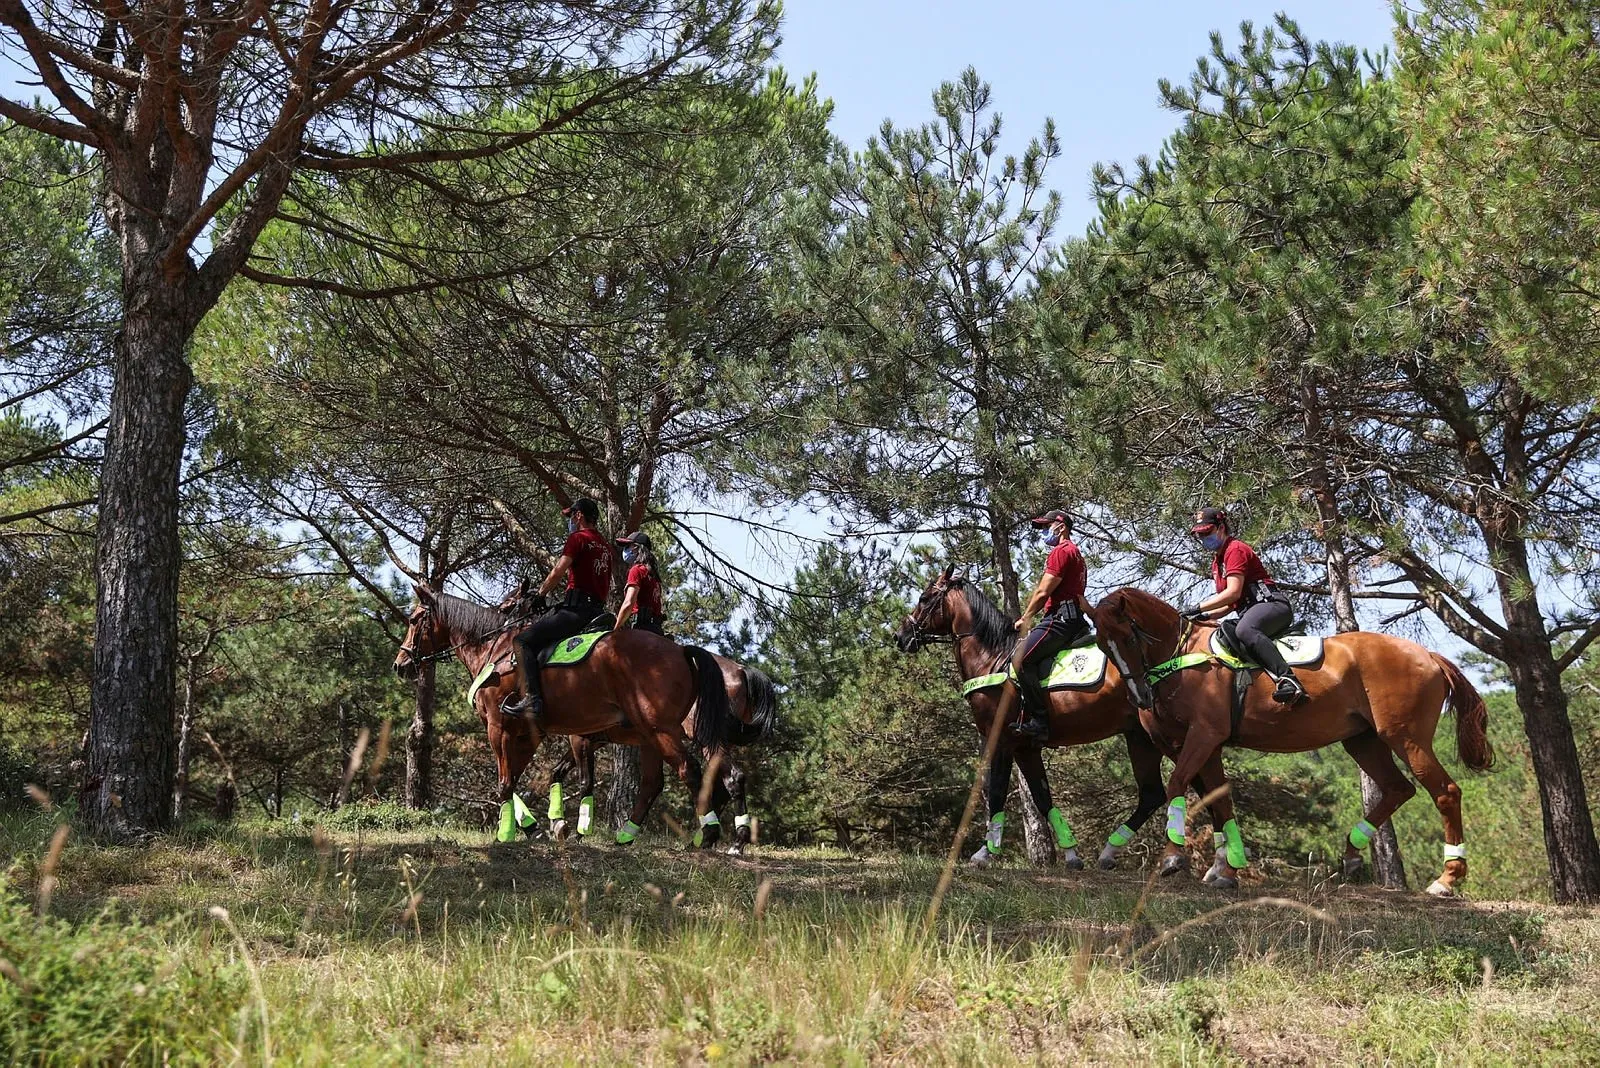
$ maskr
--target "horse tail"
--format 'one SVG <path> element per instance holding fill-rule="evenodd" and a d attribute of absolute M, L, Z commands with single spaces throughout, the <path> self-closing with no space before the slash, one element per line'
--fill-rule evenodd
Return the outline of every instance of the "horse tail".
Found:
<path fill-rule="evenodd" d="M 727 744 L 739 746 L 762 743 L 771 739 L 778 725 L 778 699 L 773 681 L 763 671 L 745 665 L 742 669 L 745 685 L 745 696 L 748 720 L 733 717 L 726 739 Z"/>
<path fill-rule="evenodd" d="M 1459 757 L 1468 768 L 1477 771 L 1486 771 L 1494 764 L 1494 752 L 1487 736 L 1487 707 L 1480 694 L 1460 669 L 1450 660 L 1436 653 L 1429 654 L 1444 674 L 1449 688 L 1449 701 L 1456 714 L 1457 753 Z"/>
<path fill-rule="evenodd" d="M 693 729 L 693 743 L 703 751 L 708 753 L 722 744 L 732 725 L 738 722 L 732 711 L 720 666 L 710 652 L 700 647 L 684 646 L 684 654 L 696 676 L 696 706 Z"/>

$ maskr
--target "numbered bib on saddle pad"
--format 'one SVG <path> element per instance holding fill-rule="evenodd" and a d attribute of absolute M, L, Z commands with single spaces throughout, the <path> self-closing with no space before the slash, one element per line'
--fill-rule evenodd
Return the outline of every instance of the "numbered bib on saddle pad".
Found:
<path fill-rule="evenodd" d="M 598 630 L 578 634 L 558 642 L 541 650 L 538 663 L 540 667 L 551 667 L 574 666 L 585 661 L 598 643 L 611 632 L 604 630 Z"/>
<path fill-rule="evenodd" d="M 1289 667 L 1313 666 L 1322 660 L 1324 648 L 1324 638 L 1320 636 L 1286 635 L 1275 640 L 1275 645 Z M 1220 628 L 1213 632 L 1210 642 L 1210 650 L 1212 654 L 1225 661 L 1231 660 L 1252 668 L 1259 667 L 1245 650 L 1236 652 L 1227 646 Z"/>

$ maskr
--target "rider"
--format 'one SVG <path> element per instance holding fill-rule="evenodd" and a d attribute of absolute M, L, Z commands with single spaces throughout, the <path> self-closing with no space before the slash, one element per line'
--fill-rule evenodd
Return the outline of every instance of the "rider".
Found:
<path fill-rule="evenodd" d="M 1293 611 L 1286 595 L 1280 592 L 1253 547 L 1231 535 L 1226 511 L 1215 507 L 1204 507 L 1197 514 L 1191 531 L 1205 548 L 1213 552 L 1212 569 L 1216 595 L 1193 605 L 1183 614 L 1199 620 L 1218 619 L 1236 609 L 1239 614 L 1234 633 L 1238 640 L 1277 683 L 1273 697 L 1279 703 L 1292 704 L 1306 699 L 1307 693 L 1272 641 L 1287 630 L 1293 622 Z"/>
<path fill-rule="evenodd" d="M 565 578 L 566 598 L 517 636 L 518 656 L 524 695 L 521 700 L 505 705 L 504 712 L 512 717 L 531 712 L 536 720 L 543 712 L 543 696 L 537 657 L 543 647 L 581 632 L 604 612 L 612 565 L 612 549 L 597 529 L 599 510 L 596 500 L 581 496 L 562 512 L 567 517 L 568 533 L 561 555 L 537 591 L 540 598 L 550 594 Z"/>
<path fill-rule="evenodd" d="M 634 532 L 617 539 L 616 544 L 621 547 L 623 562 L 629 566 L 623 603 L 617 614 L 616 630 L 627 626 L 631 616 L 633 629 L 663 634 L 662 625 L 663 618 L 660 576 L 649 536 L 642 532 Z"/>
<path fill-rule="evenodd" d="M 1038 616 L 1038 621 L 1024 637 L 1018 662 L 1018 684 L 1023 696 L 1023 715 L 1013 729 L 1023 737 L 1042 742 L 1048 737 L 1047 702 L 1041 676 L 1048 671 L 1058 652 L 1088 634 L 1090 606 L 1085 596 L 1087 572 L 1081 553 L 1072 539 L 1072 523 L 1066 512 L 1057 508 L 1030 520 L 1033 526 L 1045 529 L 1044 542 L 1051 547 L 1044 571 L 1016 626 L 1019 631 Z"/>

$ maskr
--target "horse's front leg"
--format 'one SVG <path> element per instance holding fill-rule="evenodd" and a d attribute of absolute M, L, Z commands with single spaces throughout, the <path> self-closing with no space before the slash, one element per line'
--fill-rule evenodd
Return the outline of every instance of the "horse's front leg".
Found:
<path fill-rule="evenodd" d="M 1053 833 L 1055 846 L 1063 851 L 1063 863 L 1069 870 L 1082 870 L 1085 864 L 1077 853 L 1077 841 L 1065 817 L 1053 802 L 1041 749 L 1034 745 L 1015 751 L 1015 762 L 1021 773 L 1035 805 L 1045 815 Z"/>
<path fill-rule="evenodd" d="M 581 766 L 580 800 L 577 833 L 581 836 L 586 836 L 591 832 L 595 802 L 595 758 L 599 747 L 599 743 L 590 743 L 585 746 Z"/>
<path fill-rule="evenodd" d="M 988 805 L 990 816 L 984 841 L 970 858 L 970 863 L 979 867 L 986 867 L 1000 855 L 1004 831 L 1006 803 L 1014 761 L 1014 752 L 1003 743 L 994 749 L 986 777 Z"/>
<path fill-rule="evenodd" d="M 1165 877 L 1189 869 L 1189 859 L 1186 847 L 1187 823 L 1187 803 L 1186 796 L 1190 783 L 1215 759 L 1220 770 L 1219 753 L 1224 737 L 1200 725 L 1190 730 L 1175 758 L 1175 769 L 1167 784 L 1167 846 L 1161 862 L 1160 872 Z M 1226 780 L 1220 776 L 1208 784 L 1214 789 L 1222 785 Z"/>
<path fill-rule="evenodd" d="M 516 785 L 536 749 L 521 732 L 506 730 L 496 707 L 485 717 L 488 725 L 490 746 L 496 758 L 498 775 L 496 796 L 500 807 L 496 837 L 498 841 L 507 842 L 514 840 L 519 827 L 531 835 L 536 819 L 516 791 Z M 480 699 L 494 700 L 493 696 L 486 699 L 480 692 Z"/>

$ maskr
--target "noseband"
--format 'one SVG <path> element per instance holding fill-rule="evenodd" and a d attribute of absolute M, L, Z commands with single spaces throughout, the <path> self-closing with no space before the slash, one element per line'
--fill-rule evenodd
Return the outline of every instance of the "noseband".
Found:
<path fill-rule="evenodd" d="M 942 578 L 927 592 L 938 595 L 923 600 L 912 613 L 909 620 L 913 642 L 910 651 L 914 652 L 928 645 L 943 644 L 956 644 L 965 638 L 973 636 L 972 632 L 952 632 L 948 634 L 931 634 L 926 629 L 930 616 L 936 606 L 943 607 L 950 592 L 956 588 L 954 582 Z"/>

